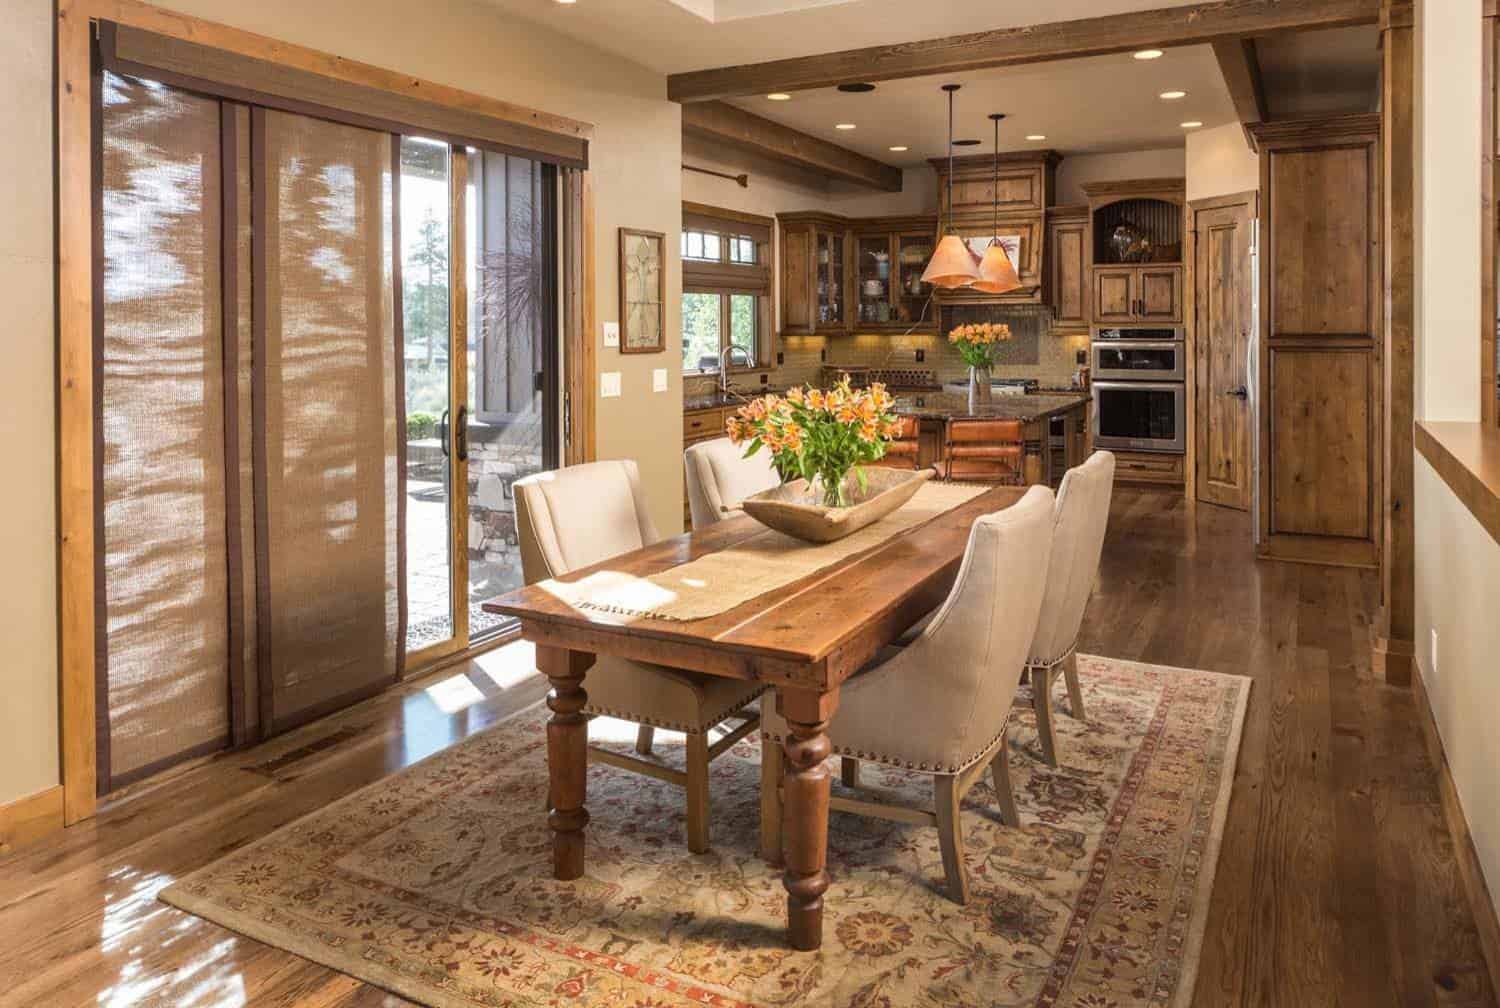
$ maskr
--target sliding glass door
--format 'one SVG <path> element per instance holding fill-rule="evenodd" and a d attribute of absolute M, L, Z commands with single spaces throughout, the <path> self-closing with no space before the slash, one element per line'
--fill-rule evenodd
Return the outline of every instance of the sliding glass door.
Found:
<path fill-rule="evenodd" d="M 517 478 L 558 464 L 558 373 L 556 285 L 556 171 L 540 162 L 410 137 L 402 139 L 400 198 L 406 410 L 407 667 L 412 669 L 508 629 L 506 621 L 481 611 L 482 602 L 523 583 L 511 489 Z"/>

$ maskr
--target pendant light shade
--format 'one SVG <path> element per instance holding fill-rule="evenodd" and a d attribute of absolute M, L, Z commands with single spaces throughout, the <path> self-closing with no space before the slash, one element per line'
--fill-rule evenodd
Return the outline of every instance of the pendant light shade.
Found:
<path fill-rule="evenodd" d="M 953 120 L 954 94 L 961 87 L 957 83 L 942 86 L 949 96 L 948 152 L 949 168 L 947 180 L 948 196 L 948 227 L 921 277 L 922 281 L 940 289 L 952 289 L 972 286 L 979 278 L 979 262 L 962 240 L 952 230 L 953 150 Z"/>
<path fill-rule="evenodd" d="M 996 113 L 989 116 L 994 123 L 995 138 L 994 149 L 993 207 L 993 235 L 979 266 L 979 278 L 971 285 L 974 290 L 992 294 L 1006 294 L 1023 286 L 1014 265 L 998 237 L 998 134 L 1000 121 L 1005 118 L 1004 114 Z"/>

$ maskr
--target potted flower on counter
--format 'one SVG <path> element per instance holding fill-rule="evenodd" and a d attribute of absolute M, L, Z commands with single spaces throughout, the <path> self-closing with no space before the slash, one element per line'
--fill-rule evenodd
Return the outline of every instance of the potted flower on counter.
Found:
<path fill-rule="evenodd" d="M 1011 331 L 1007 324 L 983 322 L 957 326 L 949 332 L 948 339 L 958 350 L 962 358 L 969 368 L 969 393 L 971 410 L 976 403 L 989 403 L 991 396 L 991 372 L 994 362 L 994 353 L 997 344 L 1011 339 Z"/>
<path fill-rule="evenodd" d="M 862 493 L 868 484 L 860 465 L 880 460 L 899 423 L 891 410 L 893 400 L 882 384 L 876 382 L 867 389 L 853 389 L 846 374 L 833 389 L 793 388 L 785 397 L 769 395 L 752 400 L 734 414 L 727 423 L 727 434 L 736 445 L 746 445 L 746 458 L 765 447 L 771 452 L 773 464 L 784 482 L 802 478 L 821 495 L 825 507 L 849 506 L 848 478 L 852 469 Z"/>

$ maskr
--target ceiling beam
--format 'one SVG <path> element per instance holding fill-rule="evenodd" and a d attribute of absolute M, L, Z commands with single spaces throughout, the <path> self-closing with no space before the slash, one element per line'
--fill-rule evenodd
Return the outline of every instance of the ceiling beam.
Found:
<path fill-rule="evenodd" d="M 1249 38 L 1220 40 L 1213 43 L 1213 51 L 1240 123 L 1245 126 L 1269 120 L 1261 74 L 1254 40 Z"/>
<path fill-rule="evenodd" d="M 684 134 L 711 140 L 805 169 L 826 177 L 890 192 L 902 190 L 902 170 L 723 102 L 701 102 L 683 106 L 682 125 Z"/>
<path fill-rule="evenodd" d="M 669 75 L 667 96 L 674 101 L 689 103 L 769 93 L 831 87 L 839 84 L 957 73 L 1006 66 L 1110 54 L 1147 48 L 1212 43 L 1223 39 L 1378 23 L 1381 0 L 1221 0 L 1205 3 L 996 30 L 928 40 Z"/>

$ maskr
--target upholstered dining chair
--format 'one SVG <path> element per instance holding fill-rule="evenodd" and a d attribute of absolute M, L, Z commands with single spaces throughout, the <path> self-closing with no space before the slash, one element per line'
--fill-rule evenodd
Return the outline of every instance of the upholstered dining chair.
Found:
<path fill-rule="evenodd" d="M 1008 827 L 1019 824 L 1007 763 L 1006 722 L 1041 608 L 1051 547 L 1053 492 L 1036 485 L 1015 505 L 975 521 L 953 589 L 919 637 L 904 649 L 889 649 L 887 658 L 844 683 L 839 706 L 826 731 L 835 754 L 933 775 L 935 806 L 932 811 L 835 796 L 830 808 L 875 817 L 937 826 L 949 898 L 961 904 L 969 900 L 960 815 L 961 799 L 989 768 L 1001 819 Z M 784 718 L 767 703 L 762 713 L 762 855 L 774 863 L 781 859 L 783 743 L 788 731 Z"/>
<path fill-rule="evenodd" d="M 1052 689 L 1059 671 L 1064 675 L 1069 695 L 1070 714 L 1081 721 L 1085 716 L 1075 648 L 1085 609 L 1092 592 L 1101 557 L 1113 489 L 1115 458 L 1109 451 L 1096 451 L 1082 464 L 1068 471 L 1061 482 L 1054 509 L 1052 544 L 1047 589 L 1027 661 L 1032 684 L 1040 747 L 1046 763 L 1057 766 L 1057 748 L 1052 705 Z"/>
<path fill-rule="evenodd" d="M 586 713 L 621 718 L 639 725 L 636 748 L 641 755 L 650 755 L 655 727 L 686 734 L 686 771 L 589 746 L 589 759 L 661 779 L 687 789 L 687 845 L 693 853 L 703 853 L 709 846 L 708 764 L 759 726 L 759 715 L 746 707 L 767 688 L 763 685 L 601 655 L 585 679 Z M 514 484 L 516 520 L 525 580 L 529 584 L 568 573 L 657 542 L 660 538 L 647 511 L 635 462 L 621 460 L 589 463 L 525 477 Z M 741 724 L 710 746 L 709 730 L 734 716 Z"/>
<path fill-rule="evenodd" d="M 772 463 L 770 450 L 761 450 L 747 458 L 743 448 L 726 437 L 694 443 L 686 449 L 684 455 L 686 479 L 692 526 L 696 530 L 720 521 L 738 509 L 745 498 L 779 485 L 781 481 Z"/>
<path fill-rule="evenodd" d="M 897 416 L 897 423 L 891 439 L 887 444 L 884 456 L 874 464 L 890 468 L 909 469 L 919 469 L 920 441 L 920 421 L 916 416 Z"/>
<path fill-rule="evenodd" d="M 938 466 L 939 475 L 944 479 L 979 481 L 1018 485 L 1024 483 L 1024 427 L 1019 421 L 966 418 L 956 418 L 948 420 L 942 459 Z"/>

